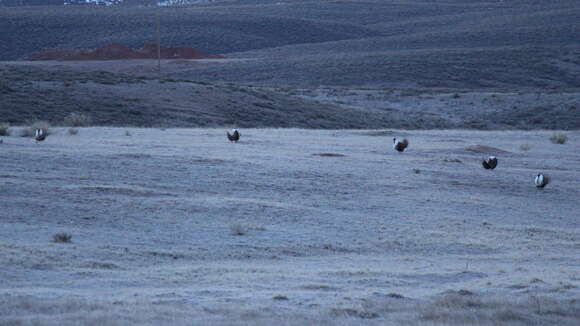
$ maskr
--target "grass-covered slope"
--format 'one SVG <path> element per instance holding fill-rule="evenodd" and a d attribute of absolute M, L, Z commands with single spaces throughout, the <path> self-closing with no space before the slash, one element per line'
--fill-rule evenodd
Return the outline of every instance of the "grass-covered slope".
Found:
<path fill-rule="evenodd" d="M 0 59 L 11 60 L 23 58 L 43 48 L 93 48 L 116 42 L 138 47 L 155 39 L 155 10 L 160 14 L 162 43 L 167 46 L 190 46 L 211 54 L 262 59 L 241 64 L 215 67 L 193 72 L 197 76 L 208 79 L 269 84 L 334 85 L 382 85 L 386 84 L 457 87 L 538 87 L 547 88 L 578 87 L 580 67 L 577 23 L 580 19 L 580 2 L 569 0 L 554 2 L 536 1 L 416 1 L 228 1 L 196 6 L 158 9 L 150 7 L 26 7 L 4 8 L 0 13 Z"/>

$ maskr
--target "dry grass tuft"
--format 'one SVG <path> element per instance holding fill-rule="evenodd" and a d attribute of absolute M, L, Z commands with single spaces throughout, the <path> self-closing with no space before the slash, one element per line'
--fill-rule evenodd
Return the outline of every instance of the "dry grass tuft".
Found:
<path fill-rule="evenodd" d="M 459 159 L 457 158 L 453 158 L 447 157 L 442 160 L 443 162 L 454 163 L 461 163 L 463 162 Z"/>
<path fill-rule="evenodd" d="M 386 137 L 384 136 L 389 137 L 397 135 L 401 136 L 401 133 L 397 133 L 393 131 L 387 130 L 377 130 L 375 131 L 370 131 L 362 133 L 361 134 L 369 136 Z"/>
<path fill-rule="evenodd" d="M 9 123 L 0 123 L 0 136 L 9 136 L 10 134 L 10 129 L 9 131 L 10 126 Z"/>
<path fill-rule="evenodd" d="M 363 309 L 345 308 L 334 308 L 332 309 L 331 310 L 331 314 L 338 317 L 345 318 L 354 318 L 369 319 L 373 319 L 379 317 L 379 313 L 367 311 Z"/>
<path fill-rule="evenodd" d="M 90 125 L 91 120 L 89 116 L 85 114 L 82 113 L 72 112 L 64 118 L 64 122 L 63 120 L 65 126 L 76 127 L 85 127 Z"/>
<path fill-rule="evenodd" d="M 239 223 L 235 223 L 231 225 L 230 226 L 230 231 L 231 235 L 239 236 L 244 235 L 245 235 L 247 231 L 246 228 Z"/>
<path fill-rule="evenodd" d="M 474 324 L 479 325 L 512 325 L 539 324 L 537 325 L 560 324 L 556 321 L 569 321 L 568 326 L 580 321 L 580 303 L 575 300 L 559 300 L 535 297 L 521 298 L 516 300 L 487 297 L 482 297 L 473 294 L 463 295 L 457 292 L 442 296 L 429 303 L 418 306 L 419 318 L 424 321 L 436 322 L 437 324 L 448 325 Z"/>
<path fill-rule="evenodd" d="M 67 233 L 62 232 L 54 235 L 53 236 L 53 242 L 58 243 L 71 243 L 72 241 L 72 235 Z"/>
<path fill-rule="evenodd" d="M 537 325 L 580 326 L 580 299 L 551 299 L 543 297 L 494 297 L 474 295 L 461 295 L 454 293 L 433 298 L 426 301 L 379 296 L 374 296 L 360 300 L 352 300 L 352 305 L 334 307 L 325 313 L 321 313 L 320 309 L 313 309 L 312 315 L 269 309 L 262 311 L 233 306 L 229 307 L 205 307 L 198 309 L 183 305 L 169 302 L 162 304 L 145 300 L 131 301 L 120 301 L 84 300 L 77 297 L 59 298 L 41 298 L 9 294 L 0 296 L 0 325 L 102 325 L 106 326 L 123 325 L 231 325 L 233 320 L 242 320 L 240 324 L 263 325 L 341 325 L 345 326 L 367 324 L 377 325 L 442 326 L 465 325 L 490 326 L 504 325 L 508 326 Z M 288 296 L 278 294 L 270 298 L 281 304 L 288 303 Z M 478 298 L 478 306 L 470 306 L 460 300 L 473 300 L 474 296 Z"/>
<path fill-rule="evenodd" d="M 402 295 L 398 293 L 388 293 L 386 296 L 390 298 L 399 299 L 403 299 L 406 298 Z"/>
<path fill-rule="evenodd" d="M 521 145 L 520 145 L 519 149 L 522 151 L 528 151 L 533 147 L 530 144 L 526 143 Z"/>
<path fill-rule="evenodd" d="M 507 153 L 508 151 L 500 149 L 495 147 L 483 145 L 474 145 L 466 147 L 466 150 L 469 151 L 479 153 L 492 154 L 503 153 Z"/>
<path fill-rule="evenodd" d="M 346 155 L 338 153 L 316 153 L 311 155 L 317 156 L 324 157 L 345 157 Z"/>
<path fill-rule="evenodd" d="M 557 134 L 553 134 L 550 138 L 550 141 L 555 144 L 564 144 L 567 142 L 568 138 L 566 134 L 560 133 L 555 133 Z"/>

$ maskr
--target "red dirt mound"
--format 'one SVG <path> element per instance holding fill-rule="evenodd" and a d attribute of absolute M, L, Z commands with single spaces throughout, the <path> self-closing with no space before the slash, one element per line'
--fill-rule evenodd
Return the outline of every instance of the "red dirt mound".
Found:
<path fill-rule="evenodd" d="M 134 50 L 123 44 L 112 44 L 92 50 L 55 49 L 46 49 L 31 55 L 27 60 L 65 60 L 70 61 L 93 60 L 113 60 L 136 59 L 156 59 L 158 56 L 157 45 L 148 43 L 138 50 Z M 218 58 L 223 58 L 223 56 L 217 55 L 211 55 L 205 54 L 195 49 L 186 47 L 160 47 L 161 59 L 195 59 Z"/>

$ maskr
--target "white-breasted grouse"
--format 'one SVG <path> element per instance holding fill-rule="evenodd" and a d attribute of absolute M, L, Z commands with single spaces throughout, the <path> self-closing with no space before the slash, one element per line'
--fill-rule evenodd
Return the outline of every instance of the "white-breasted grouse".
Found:
<path fill-rule="evenodd" d="M 491 169 L 491 170 L 495 169 L 498 163 L 498 161 L 496 157 L 495 156 L 491 156 L 482 161 L 482 166 L 486 169 Z"/>
<path fill-rule="evenodd" d="M 399 140 L 397 138 L 393 138 L 393 147 L 396 151 L 401 152 L 406 151 L 404 150 L 408 147 L 409 143 L 407 139 Z"/>
<path fill-rule="evenodd" d="M 35 130 L 35 140 L 38 142 L 45 140 L 47 135 L 44 129 L 43 129 L 40 128 Z"/>
<path fill-rule="evenodd" d="M 544 188 L 550 182 L 550 178 L 548 176 L 541 173 L 539 173 L 535 178 L 535 183 L 536 187 L 540 188 Z"/>
<path fill-rule="evenodd" d="M 241 135 L 237 129 L 233 129 L 231 135 L 230 132 L 227 132 L 227 136 L 229 140 L 229 141 L 234 142 L 238 142 L 240 138 Z"/>

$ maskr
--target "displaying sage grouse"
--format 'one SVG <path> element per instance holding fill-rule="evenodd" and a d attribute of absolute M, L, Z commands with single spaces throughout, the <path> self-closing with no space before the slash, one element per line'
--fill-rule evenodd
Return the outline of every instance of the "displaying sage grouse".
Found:
<path fill-rule="evenodd" d="M 45 140 L 45 139 L 47 135 L 44 129 L 36 129 L 35 132 L 35 140 L 38 142 Z"/>
<path fill-rule="evenodd" d="M 240 134 L 238 130 L 237 129 L 233 129 L 231 135 L 228 131 L 227 133 L 227 136 L 230 141 L 233 142 L 238 142 L 240 138 Z"/>
<path fill-rule="evenodd" d="M 401 152 L 406 151 L 404 150 L 408 147 L 409 143 L 407 139 L 404 139 L 401 141 L 396 138 L 393 138 L 393 147 L 396 151 Z"/>
<path fill-rule="evenodd" d="M 535 178 L 535 184 L 537 188 L 544 188 L 550 182 L 550 178 L 546 175 L 539 173 Z"/>
<path fill-rule="evenodd" d="M 495 156 L 491 156 L 488 158 L 483 160 L 482 162 L 482 166 L 486 169 L 491 169 L 491 170 L 495 169 L 498 163 L 498 161 L 496 157 Z"/>

